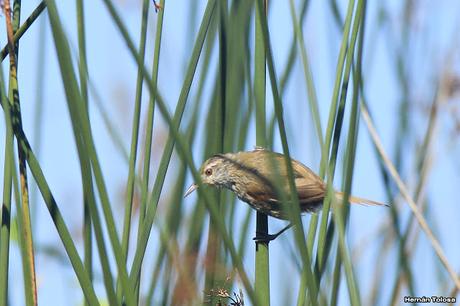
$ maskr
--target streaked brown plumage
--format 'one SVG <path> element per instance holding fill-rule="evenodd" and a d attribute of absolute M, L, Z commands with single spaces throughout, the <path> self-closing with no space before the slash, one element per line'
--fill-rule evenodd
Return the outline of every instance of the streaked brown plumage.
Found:
<path fill-rule="evenodd" d="M 204 162 L 200 170 L 201 177 L 204 184 L 230 189 L 242 200 L 258 211 L 279 219 L 287 219 L 287 215 L 283 205 L 290 205 L 289 196 L 287 203 L 282 203 L 275 190 L 281 190 L 284 194 L 289 195 L 289 190 L 288 172 L 283 155 L 264 149 L 257 148 L 253 151 L 221 154 L 215 155 Z M 326 185 L 320 177 L 307 167 L 298 161 L 291 159 L 294 172 L 294 177 L 301 211 L 307 213 L 314 212 L 321 208 L 326 190 Z M 371 205 L 386 205 L 376 201 L 350 196 L 349 202 L 358 204 Z M 185 197 L 196 189 L 197 185 L 193 184 L 186 192 Z M 342 192 L 336 192 L 337 199 L 341 201 L 343 196 Z M 278 188 L 274 188 L 276 183 L 281 184 Z"/>

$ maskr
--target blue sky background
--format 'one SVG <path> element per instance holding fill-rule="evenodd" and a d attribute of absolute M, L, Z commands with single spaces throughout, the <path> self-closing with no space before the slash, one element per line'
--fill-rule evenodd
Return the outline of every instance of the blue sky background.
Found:
<path fill-rule="evenodd" d="M 40 159 L 45 176 L 74 235 L 81 235 L 81 187 L 78 160 L 51 33 L 46 19 L 41 16 L 20 41 L 19 81 L 24 128 L 35 149 L 39 148 L 33 138 L 38 80 L 42 80 L 44 97 Z M 418 1 L 405 52 L 411 99 L 417 107 L 410 109 L 411 134 L 404 175 L 409 188 L 414 188 L 415 151 L 412 147 L 424 137 L 427 121 L 427 107 L 431 102 L 437 77 L 443 73 L 459 74 L 459 49 L 460 1 Z M 125 148 L 129 148 L 137 67 L 101 1 L 85 1 L 89 74 L 105 108 L 122 138 Z M 401 95 L 394 64 L 397 47 L 392 42 L 399 42 L 402 34 L 402 9 L 405 1 L 368 1 L 368 8 L 363 72 L 366 83 L 366 94 L 385 148 L 391 155 L 394 150 L 396 124 Z M 460 232 L 457 189 L 460 185 L 458 156 L 459 150 L 458 135 L 454 133 L 455 119 L 460 104 L 454 96 L 441 108 L 433 148 L 433 163 L 428 180 L 427 195 L 430 205 L 430 225 L 443 246 L 447 256 L 456 269 L 460 268 L 460 249 L 455 237 Z M 196 1 L 197 20 L 190 22 L 191 8 L 182 1 L 166 1 L 160 70 L 159 87 L 171 111 L 175 106 L 183 81 L 184 72 L 190 56 L 199 21 L 204 11 L 205 1 Z M 324 1 L 312 1 L 303 29 L 316 86 L 324 131 L 331 98 L 341 34 L 335 25 L 328 4 Z M 79 306 L 82 296 L 71 266 L 41 253 L 40 247 L 51 246 L 63 250 L 42 200 L 38 200 L 35 212 L 35 230 L 33 234 L 39 246 L 36 257 L 40 305 L 64 305 L 70 300 Z M 299 57 L 295 69 L 283 98 L 291 155 L 317 172 L 319 168 L 320 153 L 310 118 L 302 67 Z M 90 102 L 92 126 L 97 147 L 112 202 L 119 206 L 118 227 L 120 232 L 122 221 L 123 190 L 128 171 L 127 162 L 112 141 L 92 96 Z M 382 223 L 390 222 L 389 215 L 383 208 L 353 207 L 349 225 L 349 244 L 354 247 L 371 234 L 375 241 L 364 252 L 356 268 L 362 296 L 366 298 L 370 288 L 379 235 L 375 231 Z M 381 201 L 386 200 L 376 158 L 365 126 L 361 122 L 353 185 L 353 194 Z M 278 76 L 285 64 L 293 32 L 288 1 L 271 2 L 269 17 L 271 39 Z M 279 281 L 297 274 L 295 266 L 290 262 L 283 264 L 286 248 L 293 244 L 292 233 L 270 245 L 271 274 L 273 293 L 272 304 L 279 305 L 287 292 L 297 293 L 296 281 Z M 417 268 L 416 292 L 422 295 L 441 294 L 435 276 L 438 270 L 444 272 L 440 265 L 433 265 L 434 252 L 422 233 L 412 265 Z M 18 245 L 11 245 L 10 286 L 12 305 L 23 305 L 22 272 Z M 141 0 L 116 1 L 118 9 L 135 42 L 139 40 Z M 77 51 L 75 2 L 71 1 L 58 1 L 59 12 L 75 55 Z M 154 163 L 158 162 L 167 133 L 167 127 L 157 116 L 155 120 Z M 37 56 L 41 26 L 45 26 L 45 74 L 37 76 Z M 147 58 L 152 57 L 156 15 L 151 9 Z M 397 261 L 397 248 L 393 245 L 385 273 L 393 280 Z M 253 275 L 254 250 L 252 241 L 248 239 L 248 249 L 244 262 L 249 274 Z M 23 20 L 36 6 L 39 1 L 23 1 Z M 379 9 L 384 7 L 389 21 L 378 29 Z M 404 227 L 410 213 L 405 205 L 400 211 Z M 270 220 L 271 232 L 282 227 L 284 222 Z M 252 130 L 246 148 L 252 149 L 256 136 Z M 267 87 L 268 111 L 272 111 L 271 90 Z M 201 164 L 201 152 L 197 150 L 194 163 Z M 340 294 L 346 299 L 346 285 L 343 281 Z M 348 1 L 339 1 L 342 15 Z M 6 42 L 3 22 L 0 41 Z M 0 145 L 0 155 L 3 163 L 4 147 Z M 151 235 L 156 239 L 158 233 L 154 228 Z M 160 202 L 159 216 L 165 211 Z M 340 175 L 334 185 L 340 188 Z M 102 282 L 97 292 L 104 293 Z M 3 62 L 3 68 L 6 72 L 8 61 Z M 191 98 L 196 92 L 196 85 L 191 92 Z M 144 107 L 148 96 L 145 91 Z M 0 141 L 4 141 L 3 131 Z M 308 224 L 308 216 L 303 221 Z"/>

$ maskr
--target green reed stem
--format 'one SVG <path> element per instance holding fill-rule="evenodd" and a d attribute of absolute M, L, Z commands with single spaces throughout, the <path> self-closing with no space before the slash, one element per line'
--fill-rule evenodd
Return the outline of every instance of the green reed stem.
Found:
<path fill-rule="evenodd" d="M 46 3 L 44 0 L 39 3 L 39 4 L 25 21 L 14 33 L 13 39 L 14 43 L 18 42 L 19 40 L 35 21 L 41 14 L 44 10 L 46 7 Z M 0 59 L 3 61 L 9 53 L 9 50 L 7 45 L 5 46 L 4 46 L 0 52 Z"/>
<path fill-rule="evenodd" d="M 190 151 L 184 140 L 179 133 L 177 129 L 178 122 L 171 118 L 163 100 L 158 94 L 157 90 L 145 68 L 144 67 L 143 73 L 151 92 L 157 94 L 157 104 L 159 109 L 170 129 L 170 134 L 175 141 L 179 155 L 187 164 L 191 169 L 193 177 L 198 185 L 201 185 L 200 175 L 194 166 Z M 247 291 L 250 300 L 255 301 L 255 295 L 248 278 L 243 268 L 241 261 L 222 221 L 219 213 L 206 193 L 199 187 L 198 192 L 200 196 L 204 197 L 206 206 L 211 214 L 212 220 L 218 225 L 217 227 L 222 236 L 224 244 L 227 248 L 232 259 L 233 264 L 238 271 L 243 284 Z M 109 9 L 110 13 L 126 42 L 129 50 L 139 65 L 142 65 L 135 48 L 124 26 L 114 8 L 109 1 L 105 0 L 105 3 Z M 141 236 L 142 246 L 142 250 L 138 249 L 139 253 L 135 255 L 135 259 L 131 273 L 131 277 L 137 277 L 140 266 L 139 256 L 142 256 L 145 251 L 145 243 L 148 239 L 150 228 L 143 232 Z M 215 1 L 210 1 L 204 15 L 203 21 L 209 20 L 208 15 L 211 16 L 215 6 Z M 146 224 L 151 224 L 154 216 L 148 210 L 146 218 Z M 207 32 L 200 28 L 199 36 L 200 38 L 201 32 Z M 189 77 L 186 73 L 186 82 Z M 192 60 L 196 57 L 192 54 Z M 184 93 L 188 94 L 188 90 Z M 199 54 L 200 50 L 196 52 Z"/>
<path fill-rule="evenodd" d="M 79 61 L 79 70 L 80 90 L 84 104 L 88 105 L 88 89 L 87 80 L 88 70 L 86 50 L 86 44 L 85 21 L 83 0 L 76 0 L 77 21 L 78 37 Z M 91 278 L 93 277 L 92 262 L 93 257 L 92 246 L 92 240 L 91 219 L 88 198 L 89 194 L 85 192 L 83 204 L 83 226 L 84 248 L 84 264 Z M 92 178 L 90 174 L 86 179 L 88 179 L 89 185 L 92 185 Z M 89 168 L 87 173 L 91 174 L 91 165 L 85 165 Z M 85 305 L 89 304 L 85 300 Z M 82 180 L 85 184 L 85 179 Z M 80 154 L 80 161 L 82 158 Z M 82 178 L 83 176 L 83 170 L 82 172 Z"/>
<path fill-rule="evenodd" d="M 354 46 L 354 38 L 359 34 L 356 69 L 353 70 L 354 74 L 353 81 L 353 93 L 350 120 L 348 141 L 345 159 L 344 184 L 344 196 L 342 204 L 333 211 L 341 211 L 334 220 L 336 220 L 339 238 L 339 243 L 336 256 L 342 260 L 336 260 L 334 271 L 333 287 L 331 300 L 336 302 L 340 281 L 340 268 L 343 261 L 347 281 L 350 301 L 352 305 L 361 305 L 359 292 L 352 266 L 350 256 L 346 247 L 345 236 L 345 230 L 347 223 L 349 210 L 348 199 L 351 189 L 358 132 L 358 128 L 359 118 L 358 114 L 359 108 L 359 98 L 361 79 L 362 49 L 363 47 L 365 13 L 366 1 L 359 1 L 352 32 L 351 46 Z M 353 65 L 353 55 L 347 55 L 346 74 L 349 67 Z"/>
<path fill-rule="evenodd" d="M 113 216 L 107 191 L 92 136 L 87 109 L 85 104 L 81 103 L 82 99 L 78 87 L 74 70 L 72 64 L 70 49 L 61 24 L 54 1 L 47 1 L 50 20 L 62 76 L 69 110 L 77 144 L 84 148 L 91 161 L 96 184 L 98 190 L 110 240 L 112 246 L 127 305 L 134 305 L 135 303 L 133 290 L 131 290 L 132 284 L 128 282 L 128 276 L 126 266 L 124 262 Z"/>
<path fill-rule="evenodd" d="M 290 160 L 290 157 L 285 128 L 283 114 L 283 108 L 281 98 L 279 94 L 270 42 L 267 22 L 266 18 L 260 18 L 265 47 L 267 54 L 267 60 L 269 75 L 275 106 L 275 111 L 277 118 L 282 145 L 288 173 L 290 193 L 295 194 L 297 193 L 295 185 L 292 164 Z M 294 229 L 297 245 L 303 264 L 303 268 L 306 272 L 301 274 L 307 279 L 308 286 L 311 296 L 317 296 L 318 286 L 316 283 L 311 270 L 311 264 L 307 249 L 302 222 L 300 216 L 300 209 L 298 199 L 297 197 L 292 197 L 293 201 L 293 205 L 290 205 L 290 214 L 292 218 L 292 223 L 296 225 Z M 262 1 L 258 0 L 257 4 L 260 10 L 263 6 Z M 310 302 L 315 306 L 317 305 L 315 298 Z"/>
<path fill-rule="evenodd" d="M 143 84 L 143 79 L 141 69 L 138 69 L 136 84 L 136 90 L 134 104 L 133 118 L 131 134 L 131 144 L 128 165 L 128 177 L 126 185 L 126 191 L 124 217 L 122 237 L 121 243 L 122 247 L 122 251 L 125 263 L 127 260 L 129 244 L 129 238 L 131 230 L 131 224 L 135 183 L 135 169 L 137 157 L 137 152 L 139 137 L 139 132 L 141 108 Z M 142 6 L 139 51 L 142 63 L 145 59 L 145 51 L 147 32 L 148 18 L 149 8 L 151 4 L 149 0 L 144 0 Z M 141 227 L 144 211 L 143 206 L 139 211 L 139 227 Z M 118 297 L 121 297 L 121 284 L 118 280 L 117 289 Z M 136 299 L 138 300 L 139 289 L 139 284 L 136 282 Z M 163 15 L 163 10 L 159 13 Z"/>
<path fill-rule="evenodd" d="M 16 138 L 23 149 L 31 172 L 37 184 L 49 211 L 56 228 L 76 274 L 86 298 L 89 302 L 90 305 L 99 305 L 98 301 L 91 283 L 89 275 L 85 269 L 74 244 L 67 226 L 66 225 L 58 206 L 52 194 L 41 169 L 37 159 L 31 148 L 26 136 L 22 130 L 17 131 L 13 130 Z M 1 100 L 3 109 L 6 117 L 7 117 L 6 122 L 12 122 L 10 105 L 7 97 L 3 95 Z"/>
<path fill-rule="evenodd" d="M 355 1 L 351 0 L 348 5 L 347 16 L 345 20 L 344 28 L 342 38 L 341 46 L 338 59 L 334 88 L 331 103 L 327 128 L 325 146 L 321 160 L 320 169 L 320 176 L 324 177 L 326 173 L 327 165 L 329 158 L 329 153 L 331 150 L 331 158 L 338 153 L 332 151 L 331 145 L 333 134 L 333 128 L 335 124 L 338 110 L 337 106 L 339 102 L 339 97 L 343 84 L 347 84 L 342 79 L 344 76 L 345 61 L 349 47 L 349 39 L 351 28 L 355 3 Z M 329 195 L 327 195 L 324 201 L 319 232 L 317 252 L 317 262 L 319 271 L 322 271 L 325 264 L 326 252 L 326 232 L 329 216 L 330 204 Z M 332 178 L 328 179 L 328 183 L 332 182 Z M 333 168 L 331 168 L 330 172 L 333 172 Z M 321 277 L 317 275 L 318 279 Z"/>
<path fill-rule="evenodd" d="M 0 219 L 0 298 L 0 306 L 8 306 L 8 292 L 9 282 L 8 282 L 10 238 L 11 228 L 11 204 L 12 182 L 12 176 L 14 164 L 14 148 L 12 122 L 10 116 L 5 116 L 6 125 L 5 146 L 4 172 L 3 183 L 3 194 Z M 3 78 L 3 71 L 0 71 L 0 87 L 2 104 L 9 103 L 3 100 L 5 89 Z"/>
<path fill-rule="evenodd" d="M 266 53 L 262 26 L 261 20 L 266 18 L 267 10 L 267 1 L 263 1 L 263 6 L 256 6 L 255 29 L 255 52 L 254 59 L 255 63 L 254 74 L 254 93 L 255 103 L 256 125 L 256 145 L 262 147 L 267 147 L 266 128 Z M 255 262 L 255 289 L 260 303 L 264 305 L 270 305 L 270 288 L 269 265 L 269 242 L 255 242 L 256 253 Z M 257 211 L 256 216 L 256 235 L 268 235 L 268 216 Z"/>
<path fill-rule="evenodd" d="M 20 210 L 21 226 L 20 230 L 21 240 L 21 255 L 23 266 L 23 272 L 24 288 L 26 300 L 26 305 L 37 305 L 37 292 L 35 266 L 35 261 L 30 214 L 29 192 L 26 161 L 25 154 L 18 143 L 18 155 L 21 191 L 21 201 L 17 203 L 18 211 Z M 8 0 L 3 4 L 4 8 L 7 32 L 10 64 L 9 75 L 9 87 L 8 94 L 10 103 L 13 110 L 13 129 L 18 130 L 22 130 L 22 117 L 20 103 L 17 74 L 19 42 L 14 42 L 14 34 L 19 27 L 20 21 L 20 16 L 21 2 L 16 0 L 13 6 L 12 20 L 8 9 L 10 5 Z"/>

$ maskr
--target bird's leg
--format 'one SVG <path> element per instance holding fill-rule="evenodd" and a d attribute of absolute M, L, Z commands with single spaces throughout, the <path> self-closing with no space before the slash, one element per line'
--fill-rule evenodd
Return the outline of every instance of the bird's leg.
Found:
<path fill-rule="evenodd" d="M 256 236 L 252 239 L 255 240 L 257 242 L 269 242 L 275 239 L 279 236 L 284 232 L 293 226 L 293 224 L 291 223 L 284 228 L 278 232 L 274 234 L 266 234 L 258 232 L 256 232 Z"/>

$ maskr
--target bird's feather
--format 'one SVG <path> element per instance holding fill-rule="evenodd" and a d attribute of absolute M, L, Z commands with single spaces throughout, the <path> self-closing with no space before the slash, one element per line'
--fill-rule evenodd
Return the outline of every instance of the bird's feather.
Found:
<path fill-rule="evenodd" d="M 292 204 L 292 200 L 289 183 L 288 169 L 284 155 L 257 147 L 256 151 L 229 153 L 218 156 L 224 158 L 231 163 L 232 168 L 231 175 L 235 177 L 231 181 L 235 182 L 230 188 L 237 194 L 239 198 L 248 203 L 256 209 L 262 212 L 277 218 L 287 219 L 286 210 L 283 206 Z M 294 180 L 301 211 L 304 212 L 313 212 L 319 209 L 322 205 L 326 192 L 326 185 L 323 180 L 310 169 L 298 161 L 291 159 L 291 163 L 293 170 Z M 386 205 L 378 202 L 357 197 L 349 196 L 349 203 L 369 205 Z M 336 192 L 337 201 L 343 200 L 343 193 Z M 280 201 L 283 196 L 285 197 L 285 202 Z"/>

